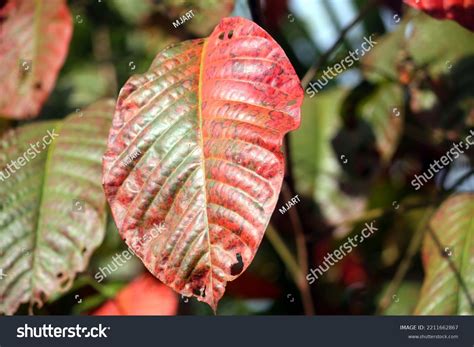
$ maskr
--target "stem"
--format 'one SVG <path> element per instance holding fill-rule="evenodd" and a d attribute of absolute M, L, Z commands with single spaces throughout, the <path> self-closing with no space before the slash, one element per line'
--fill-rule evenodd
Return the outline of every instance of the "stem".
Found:
<path fill-rule="evenodd" d="M 297 283 L 301 275 L 301 271 L 296 260 L 292 255 L 290 251 L 274 227 L 270 224 L 267 228 L 265 235 L 272 245 L 286 266 L 288 271 L 289 271 L 295 281 Z"/>
<path fill-rule="evenodd" d="M 377 309 L 376 314 L 379 315 L 383 313 L 391 304 L 393 295 L 397 292 L 406 274 L 411 266 L 414 257 L 417 253 L 423 239 L 426 224 L 431 216 L 433 209 L 428 209 L 424 214 L 416 229 L 415 233 L 410 241 L 407 251 L 398 268 L 394 277 L 390 283 L 384 295 L 380 301 Z"/>
<path fill-rule="evenodd" d="M 335 42 L 320 58 L 318 62 L 314 63 L 306 73 L 302 79 L 301 84 L 304 90 L 318 70 L 325 64 L 331 55 L 345 39 L 345 35 L 372 9 L 372 7 L 378 3 L 378 0 L 372 0 L 367 2 L 365 6 L 361 9 L 358 15 L 354 18 L 352 22 L 347 25 L 340 33 L 339 37 Z"/>
<path fill-rule="evenodd" d="M 290 208 L 288 212 L 289 213 L 290 219 L 295 235 L 297 250 L 298 259 L 299 267 L 305 271 L 308 271 L 308 256 L 306 246 L 306 240 L 301 221 L 297 212 L 296 209 Z M 281 193 L 284 200 L 289 201 L 293 196 L 291 191 L 287 183 L 283 181 L 282 189 Z"/>
<path fill-rule="evenodd" d="M 314 308 L 308 283 L 307 283 L 303 274 L 300 267 L 283 240 L 281 238 L 278 233 L 270 224 L 267 228 L 265 235 L 276 251 L 285 265 L 287 269 L 290 273 L 301 294 L 305 315 L 314 315 Z"/>

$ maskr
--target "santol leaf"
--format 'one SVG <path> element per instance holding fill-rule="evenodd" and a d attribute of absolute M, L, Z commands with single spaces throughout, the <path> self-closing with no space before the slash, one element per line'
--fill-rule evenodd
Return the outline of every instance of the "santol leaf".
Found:
<path fill-rule="evenodd" d="M 72 33 L 72 19 L 65 0 L 9 0 L 0 10 L 0 79 L 2 83 L 2 91 L 0 95 L 0 117 L 18 119 L 31 118 L 37 115 L 54 86 L 59 71 L 65 61 Z"/>
<path fill-rule="evenodd" d="M 49 298 L 65 291 L 71 286 L 77 272 L 84 270 L 92 253 L 100 244 L 104 236 L 106 216 L 106 200 L 100 183 L 101 173 L 101 158 L 106 148 L 106 135 L 111 123 L 114 104 L 111 100 L 98 102 L 58 122 L 39 122 L 19 127 L 4 134 L 0 141 L 0 268 L 6 276 L 0 280 L 0 313 L 13 314 L 22 303 L 42 305 Z"/>
<path fill-rule="evenodd" d="M 187 41 L 173 45 L 159 53 L 146 73 L 132 76 L 121 90 L 103 164 L 104 169 L 103 184 L 120 234 L 149 270 L 163 282 L 185 296 L 195 296 L 215 309 L 225 290 L 225 285 L 246 270 L 255 255 L 277 201 L 284 174 L 284 158 L 281 150 L 283 134 L 298 127 L 303 93 L 299 80 L 281 47 L 259 26 L 243 18 L 224 18 L 208 38 Z M 165 231 L 153 236 L 153 230 L 161 225 Z"/>

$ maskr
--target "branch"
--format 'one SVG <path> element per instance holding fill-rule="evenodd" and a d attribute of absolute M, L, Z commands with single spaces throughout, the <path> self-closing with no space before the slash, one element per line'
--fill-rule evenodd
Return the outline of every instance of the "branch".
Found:
<path fill-rule="evenodd" d="M 292 228 L 295 233 L 295 237 L 299 267 L 302 271 L 307 272 L 309 268 L 308 263 L 308 255 L 305 235 L 302 223 L 296 208 L 290 208 L 288 212 L 290 217 Z M 299 287 L 302 295 L 305 311 L 307 315 L 314 315 L 314 306 L 308 282 L 304 279 L 304 274 L 300 280 Z M 286 201 L 289 201 L 295 195 L 287 183 L 283 181 L 281 193 L 282 198 Z"/>
<path fill-rule="evenodd" d="M 394 277 L 390 283 L 382 298 L 379 303 L 376 313 L 378 315 L 382 314 L 391 304 L 392 302 L 393 295 L 395 295 L 399 288 L 405 276 L 412 264 L 413 258 L 417 253 L 423 239 L 426 224 L 429 220 L 433 212 L 432 209 L 428 209 L 424 214 L 416 229 L 415 233 L 410 241 L 407 251 L 398 268 Z"/>
<path fill-rule="evenodd" d="M 282 260 L 293 279 L 300 292 L 304 309 L 305 315 L 314 315 L 314 308 L 309 287 L 304 275 L 300 267 L 283 240 L 281 238 L 278 233 L 273 227 L 274 226 L 269 225 L 266 230 L 265 235 L 271 244 Z"/>

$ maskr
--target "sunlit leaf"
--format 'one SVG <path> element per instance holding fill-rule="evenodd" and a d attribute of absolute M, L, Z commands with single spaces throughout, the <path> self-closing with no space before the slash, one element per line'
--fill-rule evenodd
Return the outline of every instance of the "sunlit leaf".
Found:
<path fill-rule="evenodd" d="M 462 193 L 451 197 L 444 201 L 430 221 L 430 227 L 440 242 L 439 246 L 428 232 L 424 241 L 422 252 L 425 277 L 416 309 L 414 314 L 433 315 L 451 315 L 474 314 L 474 309 L 471 305 L 474 297 L 474 194 Z M 462 285 L 452 267 L 454 266 L 466 287 Z"/>
<path fill-rule="evenodd" d="M 106 203 L 100 182 L 101 174 L 101 159 L 106 146 L 106 135 L 111 122 L 114 105 L 112 101 L 102 101 L 71 115 L 61 122 L 40 122 L 20 127 L 5 134 L 0 141 L 0 219 L 0 267 L 7 276 L 0 281 L 0 313 L 13 314 L 21 303 L 29 302 L 41 306 L 49 297 L 68 289 L 77 272 L 84 270 L 93 251 L 101 242 L 105 231 Z"/>
<path fill-rule="evenodd" d="M 104 160 L 104 186 L 116 223 L 123 238 L 149 269 L 163 282 L 184 295 L 194 295 L 215 309 L 225 290 L 226 283 L 234 279 L 247 268 L 255 255 L 277 200 L 283 178 L 284 160 L 281 150 L 283 134 L 299 126 L 302 89 L 292 67 L 283 51 L 269 35 L 255 24 L 242 18 L 224 18 L 208 38 L 182 42 L 166 49 L 157 55 L 148 72 L 132 77 L 121 90 Z"/>
<path fill-rule="evenodd" d="M 2 83 L 2 91 L 0 95 L 0 116 L 18 119 L 33 117 L 37 114 L 54 86 L 57 75 L 65 59 L 72 32 L 72 20 L 65 0 L 10 0 L 0 10 L 0 79 Z"/>

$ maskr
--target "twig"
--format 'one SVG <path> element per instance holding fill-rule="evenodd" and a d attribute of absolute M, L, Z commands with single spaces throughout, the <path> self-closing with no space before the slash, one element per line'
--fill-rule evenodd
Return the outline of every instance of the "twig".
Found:
<path fill-rule="evenodd" d="M 384 295 L 380 301 L 376 312 L 377 316 L 381 314 L 389 307 L 392 302 L 392 297 L 398 290 L 404 278 L 412 263 L 413 258 L 417 253 L 423 239 L 426 224 L 429 220 L 433 212 L 432 209 L 428 209 L 424 214 L 416 229 L 415 233 L 410 241 L 407 251 L 398 268 L 394 277 L 390 283 Z"/>
<path fill-rule="evenodd" d="M 305 235 L 302 223 L 296 208 L 290 208 L 288 212 L 290 217 L 290 221 L 292 225 L 292 228 L 295 233 L 295 237 L 297 252 L 299 266 L 302 271 L 307 272 L 308 270 L 308 255 Z M 314 306 L 309 285 L 303 276 L 300 288 L 306 313 L 309 314 L 314 314 Z M 287 183 L 283 181 L 281 194 L 282 193 L 283 200 L 288 201 L 295 195 Z"/>
<path fill-rule="evenodd" d="M 274 226 L 269 225 L 266 230 L 265 235 L 275 250 L 278 254 L 288 270 L 292 277 L 301 294 L 304 311 L 306 315 L 314 315 L 314 308 L 308 283 L 306 281 L 303 273 L 295 258 L 292 255 L 285 243 L 280 237 L 277 231 L 272 227 Z"/>
<path fill-rule="evenodd" d="M 308 271 L 308 256 L 306 246 L 305 236 L 302 224 L 296 209 L 290 208 L 288 211 L 293 229 L 295 233 L 296 244 L 297 248 L 298 260 L 300 268 L 304 271 Z M 294 195 L 292 193 L 287 183 L 283 182 L 281 193 L 284 201 L 288 201 L 292 199 Z"/>
<path fill-rule="evenodd" d="M 372 9 L 374 5 L 378 4 L 378 0 L 372 0 L 367 2 L 365 6 L 361 9 L 358 15 L 354 18 L 352 22 L 347 25 L 340 33 L 338 38 L 332 46 L 320 57 L 318 61 L 311 66 L 302 79 L 301 84 L 304 90 L 318 70 L 324 65 L 331 55 L 338 47 L 344 40 L 346 34 Z"/>

